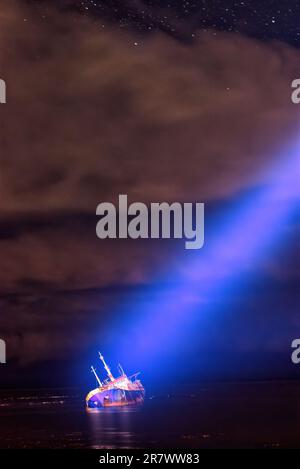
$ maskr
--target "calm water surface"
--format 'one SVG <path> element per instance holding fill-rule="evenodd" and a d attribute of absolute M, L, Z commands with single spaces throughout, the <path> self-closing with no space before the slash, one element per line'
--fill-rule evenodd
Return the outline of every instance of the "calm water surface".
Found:
<path fill-rule="evenodd" d="M 252 383 L 209 384 L 198 386 L 185 386 L 170 393 L 164 392 L 153 396 L 148 395 L 144 406 L 139 409 L 107 409 L 91 413 L 85 412 L 84 397 L 77 390 L 52 390 L 0 391 L 0 448 L 161 448 L 268 447 L 300 447 L 300 382 L 250 382 Z"/>

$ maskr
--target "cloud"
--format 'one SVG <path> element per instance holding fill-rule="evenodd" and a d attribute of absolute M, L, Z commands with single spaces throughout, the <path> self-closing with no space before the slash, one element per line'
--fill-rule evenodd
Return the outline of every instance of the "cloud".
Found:
<path fill-rule="evenodd" d="M 1 160 L 1 211 L 15 211 L 85 210 L 92 213 L 99 201 L 115 199 L 118 193 L 126 191 L 134 200 L 153 200 L 212 199 L 230 196 L 256 182 L 260 172 L 274 157 L 275 149 L 295 132 L 296 109 L 290 103 L 290 82 L 298 74 L 299 52 L 279 43 L 267 44 L 229 33 L 200 32 L 198 41 L 190 47 L 160 33 L 135 45 L 132 35 L 122 34 L 112 29 L 105 32 L 89 18 L 57 13 L 53 9 L 43 20 L 29 6 L 21 8 L 21 3 L 4 2 L 1 8 L 1 27 L 2 73 L 8 84 L 8 104 L 2 112 L 4 120 Z"/>
<path fill-rule="evenodd" d="M 132 33 L 122 33 L 112 26 L 104 29 L 94 20 L 74 13 L 60 12 L 48 6 L 45 17 L 26 2 L 2 0 L 0 10 L 1 77 L 7 81 L 7 105 L 1 106 L 0 203 L 1 238 L 0 242 L 1 270 L 0 275 L 1 293 L 26 292 L 40 294 L 44 291 L 104 287 L 112 285 L 145 283 L 170 266 L 176 247 L 154 244 L 101 242 L 96 238 L 94 213 L 100 201 L 116 201 L 118 194 L 127 193 L 130 199 L 143 202 L 196 200 L 211 203 L 232 198 L 262 182 L 265 169 L 272 165 L 286 143 L 295 137 L 297 121 L 297 108 L 290 103 L 290 83 L 298 75 L 300 52 L 279 42 L 266 43 L 231 33 L 200 30 L 194 43 L 188 45 L 161 33 L 137 39 Z M 32 331 L 23 343 L 37 344 L 27 355 L 47 357 L 51 349 L 49 334 L 41 327 L 36 333 L 30 329 L 37 322 L 36 315 L 25 314 L 27 323 L 16 321 L 16 329 Z M 15 318 L 23 315 L 21 306 L 14 314 Z M 51 317 L 51 311 L 46 308 L 42 317 Z M 67 310 L 74 313 L 74 305 L 69 305 Z M 35 339 L 40 334 L 45 340 Z"/>

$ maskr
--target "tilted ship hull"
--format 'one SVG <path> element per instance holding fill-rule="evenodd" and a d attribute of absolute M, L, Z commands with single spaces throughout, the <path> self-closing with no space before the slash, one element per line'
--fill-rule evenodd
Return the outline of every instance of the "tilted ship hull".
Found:
<path fill-rule="evenodd" d="M 128 391 L 120 389 L 113 389 L 106 391 L 102 391 L 101 388 L 97 388 L 89 393 L 86 399 L 87 407 L 90 408 L 113 407 L 117 407 L 135 405 L 141 405 L 144 401 L 144 394 L 140 391 Z"/>
<path fill-rule="evenodd" d="M 136 406 L 140 405 L 144 402 L 145 390 L 140 380 L 136 380 L 137 374 L 130 377 L 127 377 L 122 368 L 119 366 L 121 374 L 118 378 L 114 378 L 109 368 L 105 362 L 103 356 L 99 354 L 100 358 L 103 363 L 108 375 L 108 379 L 102 384 L 95 370 L 92 366 L 92 371 L 96 377 L 99 387 L 89 392 L 86 398 L 86 404 L 88 409 L 93 409 L 109 407 Z"/>

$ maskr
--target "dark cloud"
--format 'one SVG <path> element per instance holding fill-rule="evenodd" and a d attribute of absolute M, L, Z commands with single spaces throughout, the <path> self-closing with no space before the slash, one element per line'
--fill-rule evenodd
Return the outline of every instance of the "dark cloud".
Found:
<path fill-rule="evenodd" d="M 99 200 L 114 198 L 120 191 L 125 191 L 133 198 L 147 200 L 159 199 L 214 198 L 231 195 L 255 182 L 261 169 L 274 158 L 274 148 L 294 134 L 297 112 L 290 102 L 290 84 L 298 70 L 299 52 L 278 43 L 269 45 L 228 33 L 203 33 L 197 43 L 188 47 L 159 34 L 135 47 L 132 36 L 111 31 L 103 31 L 87 18 L 49 13 L 44 21 L 28 7 L 20 8 L 21 3 L 4 2 L 2 8 L 1 42 L 2 56 L 2 73 L 7 80 L 9 97 L 4 113 L 1 160 L 2 174 L 1 211 L 83 210 L 93 211 Z"/>
<path fill-rule="evenodd" d="M 119 193 L 127 193 L 130 199 L 144 202 L 168 200 L 196 200 L 210 203 L 232 198 L 262 182 L 264 171 L 280 154 L 280 149 L 295 136 L 297 110 L 290 102 L 290 82 L 297 76 L 300 52 L 280 43 L 267 44 L 231 33 L 199 32 L 198 40 L 189 46 L 159 33 L 150 37 L 136 39 L 132 34 L 118 32 L 112 27 L 103 29 L 89 18 L 48 8 L 46 18 L 41 17 L 35 8 L 23 1 L 1 1 L 0 17 L 1 75 L 8 84 L 8 103 L 1 107 L 0 244 L 1 269 L 0 280 L 2 294 L 34 292 L 35 305 L 19 303 L 10 308 L 11 322 L 5 317 L 5 329 L 26 352 L 21 356 L 46 358 L 60 352 L 52 344 L 65 312 L 35 296 L 45 291 L 105 287 L 112 285 L 147 283 L 172 260 L 177 247 L 137 242 L 101 242 L 96 238 L 94 212 L 100 201 L 115 201 Z M 76 310 L 82 303 L 70 302 L 66 308 L 76 324 Z M 66 350 L 72 347 L 71 340 L 60 346 Z"/>

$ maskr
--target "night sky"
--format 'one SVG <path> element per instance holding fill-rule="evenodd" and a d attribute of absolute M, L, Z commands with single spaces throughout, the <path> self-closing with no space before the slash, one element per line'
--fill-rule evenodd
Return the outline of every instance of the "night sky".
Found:
<path fill-rule="evenodd" d="M 29 382 L 69 384 L 83 382 L 94 353 L 99 348 L 111 354 L 121 328 L 132 315 L 124 305 L 151 304 L 154 292 L 167 288 L 174 289 L 172 272 L 183 272 L 192 255 L 184 250 L 180 241 L 99 241 L 95 234 L 97 204 L 103 201 L 116 202 L 118 194 L 126 193 L 132 201 L 200 201 L 206 203 L 208 234 L 217 218 L 264 184 L 264 173 L 293 141 L 296 145 L 299 123 L 299 110 L 290 100 L 292 80 L 300 76 L 300 2 L 258 1 L 89 1 L 63 0 L 47 1 L 3 0 L 0 7 L 0 77 L 7 81 L 8 103 L 1 107 L 0 174 L 0 337 L 7 340 L 8 364 L 1 368 L 0 383 L 24 385 Z M 283 228 L 286 240 L 256 265 L 248 267 L 249 287 L 224 301 L 219 307 L 231 311 L 228 316 L 220 315 L 202 339 L 192 336 L 181 358 L 193 361 L 195 376 L 226 377 L 274 377 L 300 374 L 290 363 L 290 342 L 300 334 L 299 307 L 299 219 L 293 218 Z M 207 358 L 198 366 L 191 358 L 198 354 Z M 179 359 L 178 352 L 170 355 L 168 365 Z M 209 363 L 212 340 L 218 344 Z M 52 366 L 55 372 L 50 375 L 44 370 Z"/>
<path fill-rule="evenodd" d="M 199 31 L 212 29 L 222 31 L 227 31 L 246 35 L 264 40 L 277 39 L 296 46 L 300 45 L 300 30 L 299 23 L 300 5 L 296 0 L 286 2 L 265 0 L 237 1 L 198 0 L 194 1 L 167 1 L 113 0 L 101 1 L 85 0 L 81 1 L 67 0 L 57 0 L 53 2 L 64 11 L 77 11 L 84 15 L 93 16 L 100 27 L 105 27 L 115 23 L 121 29 L 138 32 L 144 35 L 161 31 L 175 38 L 187 41 L 192 41 L 196 38 Z M 38 1 L 33 1 L 40 9 L 41 15 L 47 15 L 47 7 L 40 7 L 43 2 L 46 6 L 49 2 Z"/>

